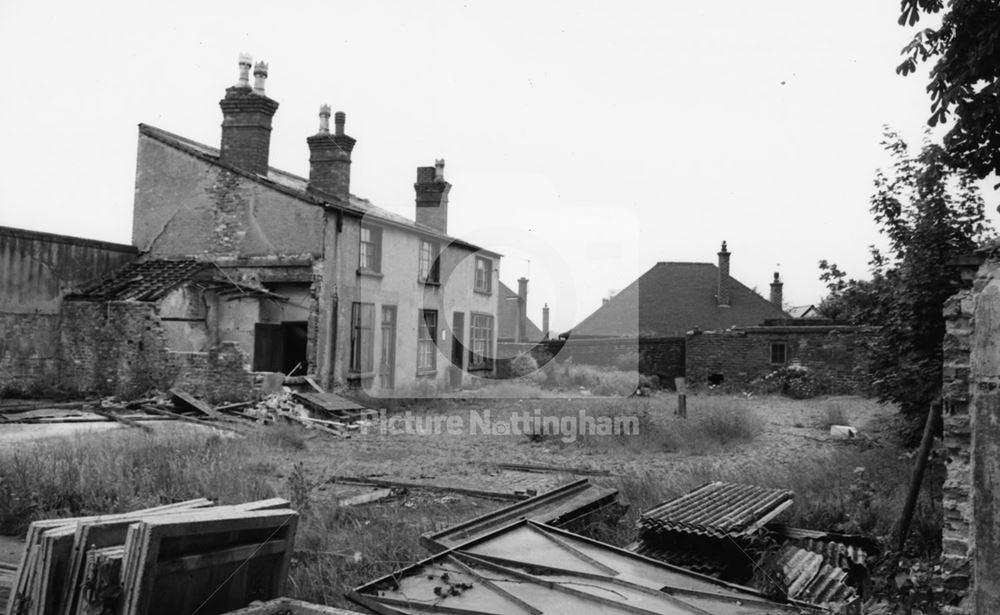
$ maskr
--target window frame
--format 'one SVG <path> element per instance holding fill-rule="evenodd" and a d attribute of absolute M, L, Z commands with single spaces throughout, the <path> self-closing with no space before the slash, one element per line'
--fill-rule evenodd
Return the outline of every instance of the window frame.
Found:
<path fill-rule="evenodd" d="M 424 284 L 436 285 L 440 285 L 440 271 L 441 249 L 440 243 L 426 239 L 421 238 L 418 250 L 418 281 Z M 430 262 L 425 261 L 425 245 L 429 248 L 428 258 Z M 428 269 L 425 271 L 425 264 Z"/>
<path fill-rule="evenodd" d="M 787 342 L 782 341 L 770 342 L 770 365 L 782 365 L 787 364 L 788 361 Z M 776 360 L 776 354 L 780 354 L 780 360 Z"/>
<path fill-rule="evenodd" d="M 439 328 L 438 310 L 432 309 L 420 309 L 418 313 L 417 348 L 417 355 L 416 368 L 418 374 L 435 372 L 437 368 L 437 337 Z M 428 316 L 434 316 L 429 321 Z"/>
<path fill-rule="evenodd" d="M 496 320 L 495 316 L 491 314 L 472 312 L 470 316 L 469 345 L 469 371 L 480 370 L 492 370 L 494 365 L 492 354 L 496 332 L 495 328 Z M 482 319 L 486 319 L 488 326 L 482 326 Z M 485 331 L 485 338 L 480 334 Z M 477 351 L 481 346 L 482 352 Z"/>
<path fill-rule="evenodd" d="M 474 291 L 488 295 L 492 294 L 493 260 L 480 256 L 476 256 L 474 268 Z M 480 263 L 484 263 L 484 277 L 485 285 L 480 285 Z"/>
<path fill-rule="evenodd" d="M 374 324 L 375 304 L 367 302 L 352 302 L 351 319 L 351 330 L 349 364 L 349 374 L 356 376 L 374 375 Z M 365 325 L 365 311 L 369 317 L 367 327 Z"/>
<path fill-rule="evenodd" d="M 381 273 L 382 253 L 382 228 L 377 226 L 363 223 L 360 227 L 359 238 L 359 252 L 358 267 L 360 272 L 366 272 Z M 365 246 L 371 246 L 370 263 L 366 264 L 366 253 Z M 369 241 L 365 241 L 365 234 L 366 231 L 370 234 Z"/>

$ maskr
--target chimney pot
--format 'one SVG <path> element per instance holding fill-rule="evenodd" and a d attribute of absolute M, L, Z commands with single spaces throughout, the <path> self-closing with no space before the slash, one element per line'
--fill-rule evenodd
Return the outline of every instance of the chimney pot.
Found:
<path fill-rule="evenodd" d="M 249 74 L 253 60 L 251 55 L 247 53 L 240 53 L 238 62 L 239 70 L 239 78 L 235 87 L 244 88 L 250 88 L 249 79 Z"/>
<path fill-rule="evenodd" d="M 346 114 L 342 111 L 338 111 L 335 115 L 335 132 L 336 136 L 344 136 L 345 132 Z"/>
<path fill-rule="evenodd" d="M 254 67 L 254 71 L 253 72 L 255 79 L 253 90 L 254 93 L 261 96 L 265 96 L 265 83 L 268 76 L 268 64 L 260 60 Z"/>
<path fill-rule="evenodd" d="M 435 159 L 435 181 L 442 182 L 444 181 L 444 175 L 445 159 Z"/>
<path fill-rule="evenodd" d="M 319 133 L 324 134 L 329 134 L 329 121 L 331 114 L 331 107 L 325 104 L 320 106 L 319 115 L 320 120 L 319 127 Z"/>

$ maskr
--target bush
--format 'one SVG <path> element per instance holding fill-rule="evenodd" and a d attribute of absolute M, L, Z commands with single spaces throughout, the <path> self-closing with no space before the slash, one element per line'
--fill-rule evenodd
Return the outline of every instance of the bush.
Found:
<path fill-rule="evenodd" d="M 511 360 L 511 372 L 514 377 L 525 377 L 537 371 L 538 367 L 537 361 L 529 354 L 525 353 L 520 353 Z"/>
<path fill-rule="evenodd" d="M 823 394 L 828 393 L 830 389 L 829 382 L 804 366 L 797 364 L 793 364 L 776 370 L 750 384 L 756 393 L 771 394 L 779 393 L 794 399 L 807 399 Z"/>

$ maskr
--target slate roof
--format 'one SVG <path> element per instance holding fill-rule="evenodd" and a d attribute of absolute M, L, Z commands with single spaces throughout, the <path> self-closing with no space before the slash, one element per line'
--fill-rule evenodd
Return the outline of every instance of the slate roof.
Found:
<path fill-rule="evenodd" d="M 193 260 L 150 260 L 130 263 L 98 281 L 84 287 L 78 292 L 68 295 L 68 299 L 106 301 L 156 301 L 178 286 L 191 280 L 208 266 L 205 262 Z"/>
<path fill-rule="evenodd" d="M 782 310 L 730 276 L 730 307 L 718 307 L 716 299 L 719 269 L 712 263 L 670 262 L 659 262 L 572 329 L 571 336 L 626 337 L 658 337 L 681 336 L 696 328 L 706 331 L 761 324 L 766 318 L 788 318 Z"/>
<path fill-rule="evenodd" d="M 259 183 L 314 205 L 337 208 L 361 216 L 372 216 L 380 221 L 424 235 L 428 235 L 443 239 L 454 244 L 495 256 L 499 254 L 445 234 L 437 230 L 375 205 L 363 198 L 351 195 L 346 203 L 331 195 L 324 195 L 307 190 L 308 179 L 270 166 L 266 177 L 248 172 L 226 165 L 219 160 L 219 149 L 215 148 L 146 124 L 139 124 L 139 133 L 210 163 L 227 169 Z"/>
<path fill-rule="evenodd" d="M 517 329 L 518 308 L 517 301 L 518 296 L 516 292 L 502 282 L 499 282 L 499 296 L 497 337 L 501 340 L 514 340 Z M 527 317 L 525 340 L 530 342 L 541 341 L 544 333 Z"/>

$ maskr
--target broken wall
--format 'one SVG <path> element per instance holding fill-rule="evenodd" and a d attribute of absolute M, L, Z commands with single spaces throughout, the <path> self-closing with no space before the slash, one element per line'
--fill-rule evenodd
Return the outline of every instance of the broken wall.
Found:
<path fill-rule="evenodd" d="M 0 322 L 0 392 L 39 392 L 56 388 L 59 378 L 59 345 L 60 307 L 63 295 L 135 259 L 138 251 L 131 246 L 58 235 L 0 227 Z"/>
<path fill-rule="evenodd" d="M 947 475 L 943 498 L 945 517 L 942 564 L 945 588 L 964 598 L 956 607 L 949 607 L 948 612 L 984 614 L 1000 612 L 1000 579 L 995 572 L 1000 569 L 1000 260 L 989 253 L 975 274 L 967 266 L 963 278 L 973 278 L 971 286 L 954 295 L 945 305 L 946 333 L 943 343 L 944 444 L 947 452 Z"/>

